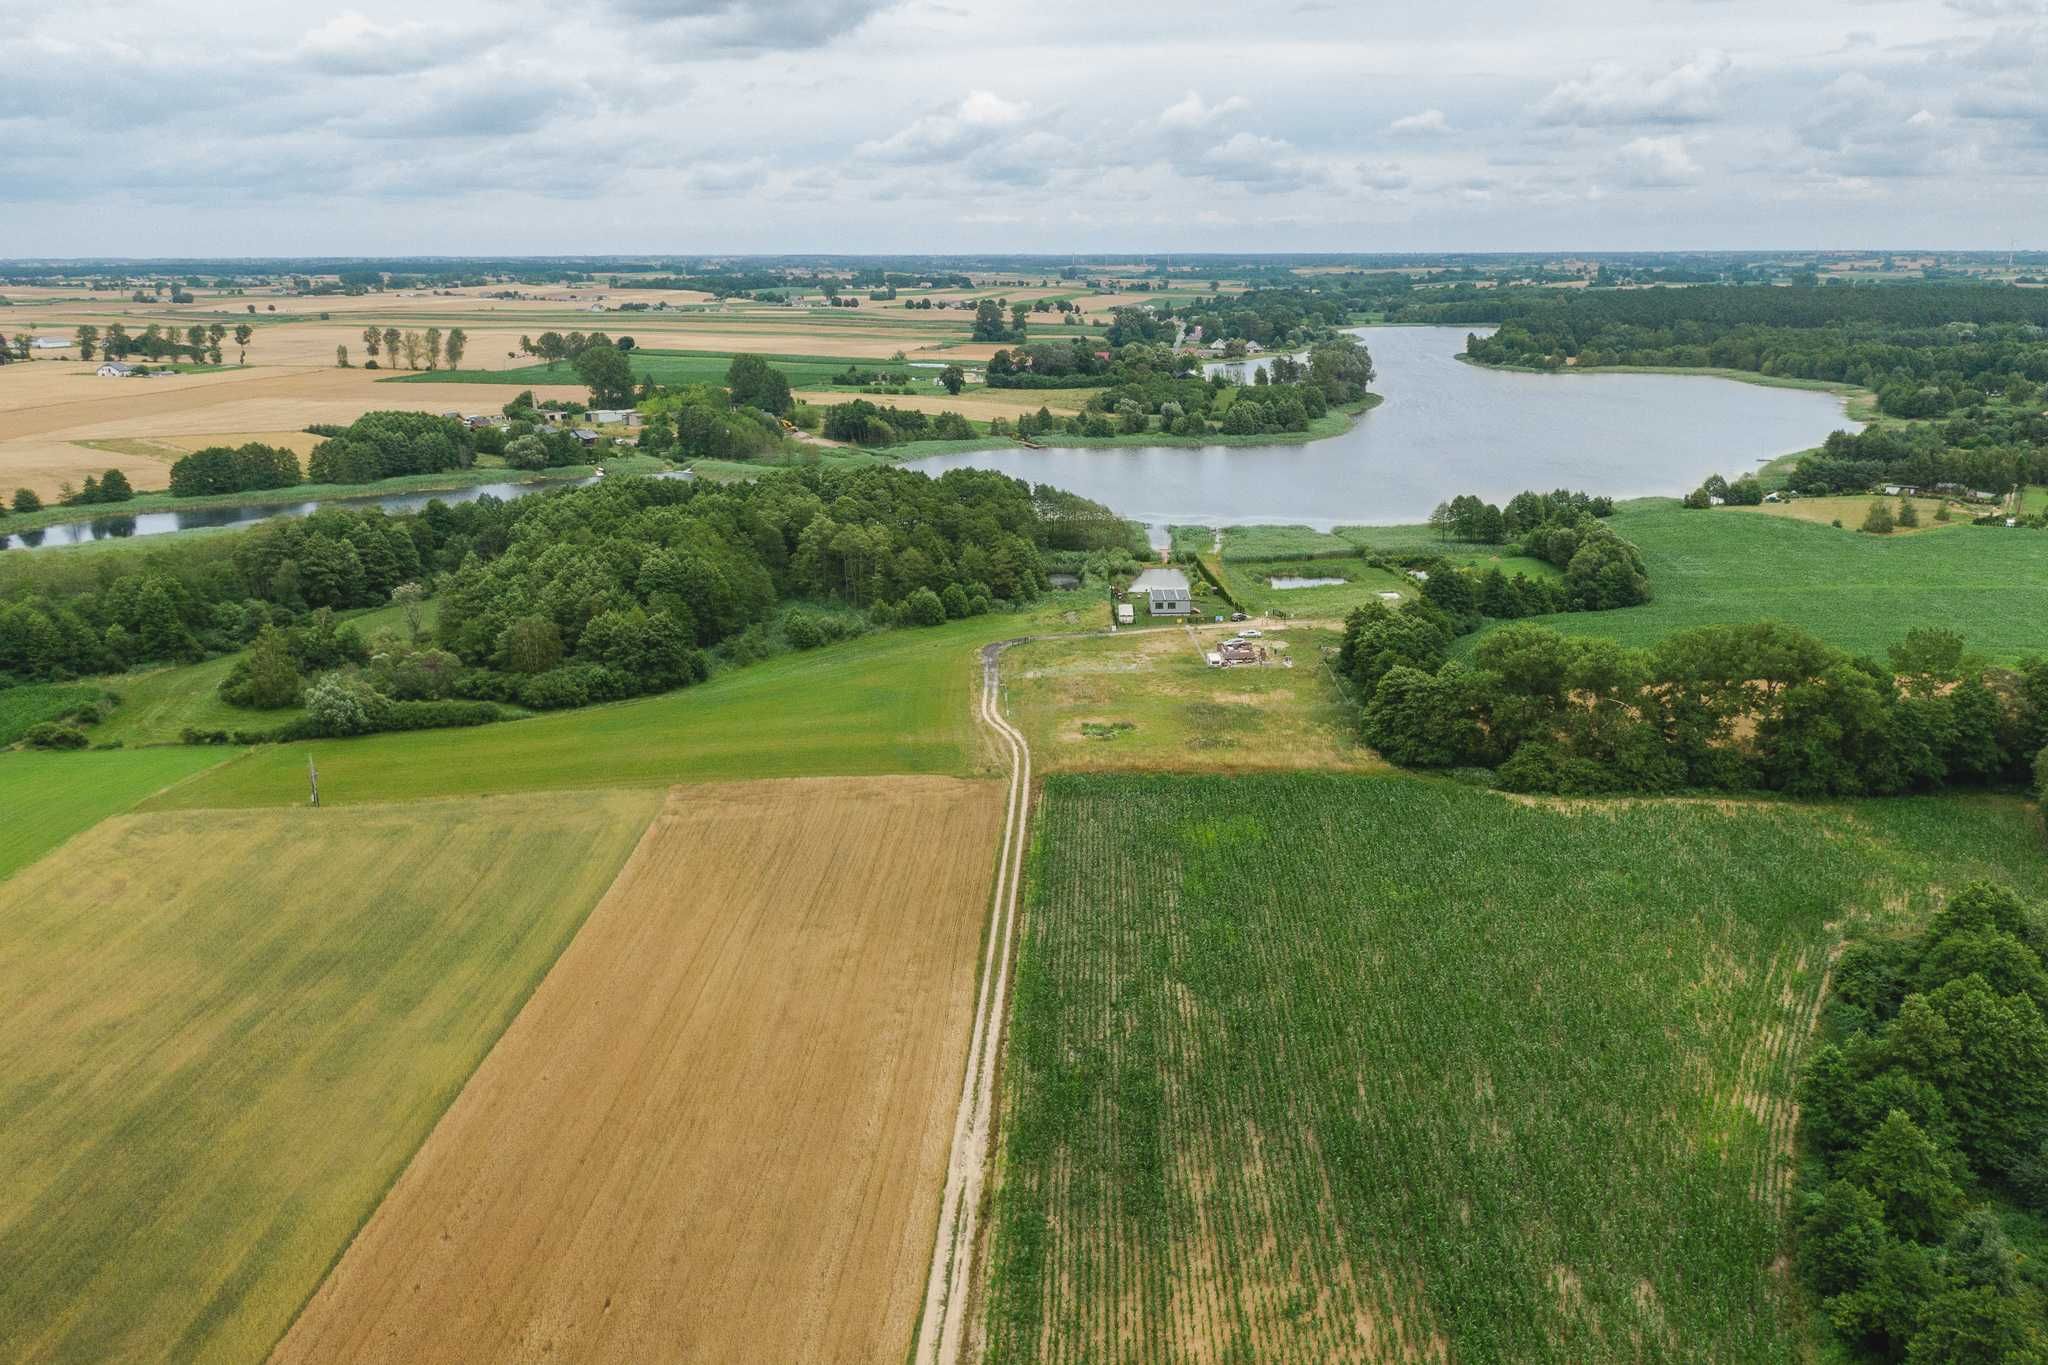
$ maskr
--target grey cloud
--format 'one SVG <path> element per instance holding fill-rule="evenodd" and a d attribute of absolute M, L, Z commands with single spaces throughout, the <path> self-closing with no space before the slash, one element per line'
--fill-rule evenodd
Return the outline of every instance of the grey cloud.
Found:
<path fill-rule="evenodd" d="M 704 48 L 746 51 L 814 49 L 860 27 L 873 17 L 899 6 L 903 0 L 610 0 L 615 8 L 630 17 L 661 22 L 675 22 L 688 44 Z"/>

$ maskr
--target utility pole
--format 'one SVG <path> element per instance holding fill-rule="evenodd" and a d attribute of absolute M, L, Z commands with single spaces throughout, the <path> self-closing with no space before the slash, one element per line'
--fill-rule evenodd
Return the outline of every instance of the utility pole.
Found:
<path fill-rule="evenodd" d="M 320 806 L 320 797 L 318 783 L 318 774 L 313 757 L 309 753 L 308 760 L 308 768 L 310 792 L 309 806 L 316 808 Z"/>

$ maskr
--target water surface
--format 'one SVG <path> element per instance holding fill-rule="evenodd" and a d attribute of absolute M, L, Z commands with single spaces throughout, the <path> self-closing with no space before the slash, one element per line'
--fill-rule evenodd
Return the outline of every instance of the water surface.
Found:
<path fill-rule="evenodd" d="M 1825 392 L 1774 388 L 1706 376 L 1635 374 L 1546 375 L 1494 370 L 1459 362 L 1468 329 L 1443 327 L 1370 327 L 1355 330 L 1372 352 L 1384 402 L 1339 436 L 1304 444 L 1269 446 L 1011 448 L 928 457 L 908 466 L 934 474 L 960 467 L 991 469 L 1081 494 L 1149 525 L 1299 523 L 1325 530 L 1340 524 L 1393 524 L 1421 522 L 1438 503 L 1465 492 L 1499 503 L 1525 489 L 1571 488 L 1618 497 L 1683 494 L 1715 471 L 1732 478 L 1775 456 L 1816 445 L 1832 430 L 1848 426 L 1841 399 Z M 1263 361 L 1233 366 L 1245 374 Z"/>

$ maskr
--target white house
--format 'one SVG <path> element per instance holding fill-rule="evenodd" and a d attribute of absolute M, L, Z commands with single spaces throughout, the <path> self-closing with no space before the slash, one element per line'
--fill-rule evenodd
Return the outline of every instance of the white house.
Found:
<path fill-rule="evenodd" d="M 123 362 L 109 361 L 100 365 L 95 372 L 98 377 L 111 377 L 116 378 L 133 376 L 135 372 L 134 367 Z"/>
<path fill-rule="evenodd" d="M 593 409 L 587 414 L 594 425 L 619 425 L 637 426 L 641 424 L 641 416 L 636 409 L 609 409 L 603 410 Z"/>
<path fill-rule="evenodd" d="M 71 338 L 57 337 L 36 337 L 31 340 L 30 345 L 32 350 L 56 350 L 70 348 L 74 343 Z"/>
<path fill-rule="evenodd" d="M 1132 583 L 1130 592 L 1145 592 L 1150 613 L 1155 616 L 1168 615 L 1184 616 L 1193 614 L 1190 585 L 1187 576 L 1180 570 L 1162 567 L 1144 570 Z"/>

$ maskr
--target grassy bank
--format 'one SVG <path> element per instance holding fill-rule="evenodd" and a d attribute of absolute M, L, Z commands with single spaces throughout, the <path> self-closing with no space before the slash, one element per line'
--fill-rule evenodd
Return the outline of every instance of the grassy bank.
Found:
<path fill-rule="evenodd" d="M 464 730 L 428 731 L 261 747 L 244 753 L 206 782 L 164 794 L 163 808 L 238 807 L 299 804 L 305 800 L 307 759 L 318 760 L 324 802 L 331 805 L 455 795 L 651 785 L 740 778 L 930 773 L 969 775 L 981 766 L 970 695 L 979 678 L 976 649 L 988 641 L 1076 626 L 1085 610 L 1090 625 L 1098 621 L 1102 601 L 1092 593 L 1050 596 L 1028 612 L 971 618 L 928 629 L 902 628 L 737 669 L 682 691 Z"/>
<path fill-rule="evenodd" d="M 649 380 L 660 385 L 723 384 L 727 370 L 738 353 L 637 348 L 627 353 L 636 381 Z M 463 384 L 525 388 L 549 385 L 579 385 L 583 382 L 572 363 L 562 362 L 552 366 L 538 363 L 507 369 L 418 371 L 391 375 L 379 383 Z M 794 389 L 828 384 L 831 376 L 855 368 L 903 370 L 906 363 L 879 359 L 849 359 L 841 357 L 766 354 L 758 356 L 782 372 Z"/>

